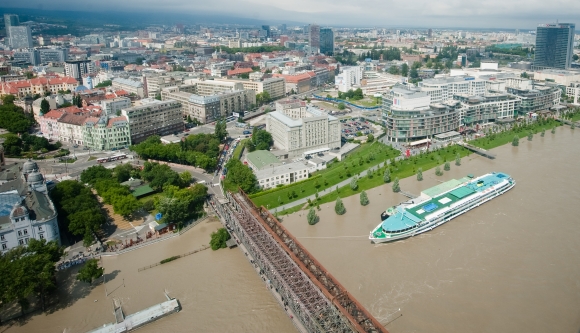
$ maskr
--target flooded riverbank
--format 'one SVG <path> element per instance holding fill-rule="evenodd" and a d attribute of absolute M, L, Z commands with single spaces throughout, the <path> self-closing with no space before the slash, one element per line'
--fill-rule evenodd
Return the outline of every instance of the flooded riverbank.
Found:
<path fill-rule="evenodd" d="M 248 332 L 295 332 L 293 325 L 239 249 L 206 250 L 138 273 L 139 268 L 150 265 L 168 257 L 189 252 L 208 244 L 211 232 L 222 226 L 218 221 L 208 223 L 202 223 L 181 236 L 118 256 L 102 258 L 107 280 L 106 287 L 109 296 L 105 298 L 105 287 L 101 284 L 91 289 L 87 284 L 73 281 L 74 275 L 65 283 L 71 288 L 62 288 L 63 307 L 49 314 L 35 314 L 28 317 L 25 324 L 12 326 L 3 332 L 64 332 L 71 333 L 84 332 L 114 321 L 112 298 L 120 299 L 125 314 L 130 314 L 166 300 L 162 292 L 167 291 L 171 297 L 179 299 L 183 310 L 139 329 L 139 332 Z"/>
<path fill-rule="evenodd" d="M 461 167 L 454 166 L 441 177 L 436 177 L 433 170 L 425 171 L 422 183 L 412 177 L 401 181 L 401 189 L 416 194 L 443 181 L 464 176 L 469 173 L 478 175 L 492 171 L 503 171 L 513 176 L 517 184 L 511 191 L 427 233 L 403 241 L 374 245 L 369 243 L 368 234 L 380 221 L 380 213 L 389 206 L 408 200 L 404 196 L 392 192 L 389 184 L 367 191 L 371 204 L 365 207 L 360 206 L 358 195 L 342 199 L 348 212 L 342 216 L 335 215 L 334 203 L 321 205 L 320 222 L 314 226 L 307 225 L 305 210 L 285 217 L 282 222 L 328 270 L 392 332 L 542 332 L 546 331 L 577 332 L 580 327 L 580 231 L 578 225 L 580 210 L 580 168 L 576 161 L 580 155 L 580 135 L 567 127 L 557 129 L 557 134 L 535 135 L 533 141 L 521 140 L 519 148 L 508 145 L 493 149 L 498 158 L 491 160 L 475 155 L 463 158 Z"/>

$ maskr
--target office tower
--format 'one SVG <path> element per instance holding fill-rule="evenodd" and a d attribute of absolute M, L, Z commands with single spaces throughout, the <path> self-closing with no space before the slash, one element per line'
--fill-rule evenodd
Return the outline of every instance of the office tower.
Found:
<path fill-rule="evenodd" d="M 4 14 L 5 29 L 6 35 L 6 45 L 10 45 L 10 38 L 9 31 L 11 26 L 19 26 L 19 20 L 18 15 L 12 14 Z"/>
<path fill-rule="evenodd" d="M 269 38 L 271 37 L 271 33 L 270 26 L 268 25 L 262 25 L 262 30 L 265 31 L 265 38 Z"/>
<path fill-rule="evenodd" d="M 575 29 L 575 24 L 569 23 L 553 23 L 551 24 L 541 24 L 537 27 L 536 38 L 536 46 L 535 50 L 534 69 L 552 68 L 561 69 L 566 69 L 570 67 L 572 60 Z"/>
<path fill-rule="evenodd" d="M 320 53 L 327 55 L 333 55 L 334 49 L 334 36 L 333 32 L 331 28 L 321 28 L 320 31 Z"/>
<path fill-rule="evenodd" d="M 320 26 L 319 26 L 315 24 L 311 24 L 308 29 L 309 37 L 309 46 L 314 49 L 319 49 L 320 47 Z"/>
<path fill-rule="evenodd" d="M 428 30 L 427 34 L 428 38 L 432 38 L 432 29 L 428 29 Z"/>
<path fill-rule="evenodd" d="M 29 26 L 10 26 L 8 31 L 9 31 L 8 35 L 10 36 L 10 47 L 14 49 L 33 48 L 33 42 L 31 34 L 31 30 Z"/>

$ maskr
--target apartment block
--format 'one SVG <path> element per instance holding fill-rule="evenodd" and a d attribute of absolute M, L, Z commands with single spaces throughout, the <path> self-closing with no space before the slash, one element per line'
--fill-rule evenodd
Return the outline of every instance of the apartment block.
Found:
<path fill-rule="evenodd" d="M 160 101 L 153 99 L 143 99 L 140 105 L 121 110 L 122 115 L 128 119 L 131 136 L 131 143 L 135 144 L 145 140 L 148 137 L 152 135 L 165 135 L 177 132 L 183 131 L 184 127 L 180 103 L 174 100 L 168 100 Z"/>
<path fill-rule="evenodd" d="M 131 94 L 138 96 L 142 98 L 145 96 L 144 92 L 143 83 L 137 80 L 120 78 L 116 78 L 112 80 L 112 88 L 118 90 L 124 90 Z"/>
<path fill-rule="evenodd" d="M 215 81 L 234 82 L 238 82 L 242 84 L 243 89 L 250 90 L 254 91 L 256 94 L 266 92 L 270 95 L 270 98 L 275 99 L 281 98 L 286 95 L 285 84 L 285 79 L 281 77 L 274 77 L 261 80 L 231 79 L 220 78 L 216 78 Z"/>

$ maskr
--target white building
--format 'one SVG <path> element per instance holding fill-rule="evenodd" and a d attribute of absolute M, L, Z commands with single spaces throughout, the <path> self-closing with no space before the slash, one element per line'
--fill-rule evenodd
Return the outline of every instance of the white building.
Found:
<path fill-rule="evenodd" d="M 440 102 L 452 99 L 454 94 L 484 95 L 486 91 L 486 80 L 481 79 L 469 76 L 449 76 L 451 77 L 446 77 L 422 80 L 419 85 L 421 91 L 427 93 L 431 98 L 431 102 Z"/>
<path fill-rule="evenodd" d="M 141 81 L 129 79 L 120 78 L 116 78 L 112 80 L 112 85 L 113 89 L 121 89 L 126 91 L 130 94 L 136 95 L 142 98 L 144 97 L 144 90 L 143 85 Z"/>
<path fill-rule="evenodd" d="M 309 178 L 309 166 L 303 162 L 295 162 L 293 163 L 289 163 L 262 169 L 254 172 L 261 188 L 267 189 L 275 187 L 278 185 L 286 185 Z"/>
<path fill-rule="evenodd" d="M 29 160 L 22 165 L 22 171 L 19 164 L 14 164 L 9 167 L 4 166 L 3 149 L 0 145 L 0 166 L 1 170 L 0 175 L 0 251 L 5 252 L 18 246 L 25 246 L 32 239 L 51 241 L 55 241 L 60 244 L 60 235 L 57 220 L 57 212 L 48 194 L 46 183 L 35 162 Z"/>
<path fill-rule="evenodd" d="M 335 85 L 337 86 L 338 90 L 342 92 L 346 92 L 354 88 L 352 87 L 356 85 L 360 85 L 363 78 L 364 66 L 352 66 L 350 67 L 343 67 L 341 73 L 335 77 Z"/>
<path fill-rule="evenodd" d="M 566 88 L 566 95 L 573 98 L 574 99 L 573 103 L 577 106 L 580 102 L 580 82 L 572 82 Z"/>
<path fill-rule="evenodd" d="M 328 148 L 333 149 L 341 147 L 341 132 L 340 123 L 338 119 L 312 107 L 308 107 L 304 102 L 291 100 L 276 102 L 276 111 L 268 113 L 266 119 L 266 130 L 271 133 L 276 147 L 289 152 L 289 156 L 296 156 L 308 151 L 323 148 Z"/>
<path fill-rule="evenodd" d="M 100 105 L 102 110 L 104 114 L 108 116 L 115 115 L 123 109 L 131 107 L 131 99 L 124 97 L 117 97 L 117 98 L 101 100 L 98 104 Z"/>

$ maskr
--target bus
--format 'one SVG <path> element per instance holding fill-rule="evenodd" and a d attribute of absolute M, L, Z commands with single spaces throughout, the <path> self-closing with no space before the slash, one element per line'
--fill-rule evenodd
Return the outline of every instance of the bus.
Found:
<path fill-rule="evenodd" d="M 121 154 L 117 154 L 110 157 L 106 157 L 100 158 L 97 159 L 97 163 L 104 163 L 118 160 L 125 159 L 127 158 L 127 154 L 123 153 L 119 153 Z"/>

